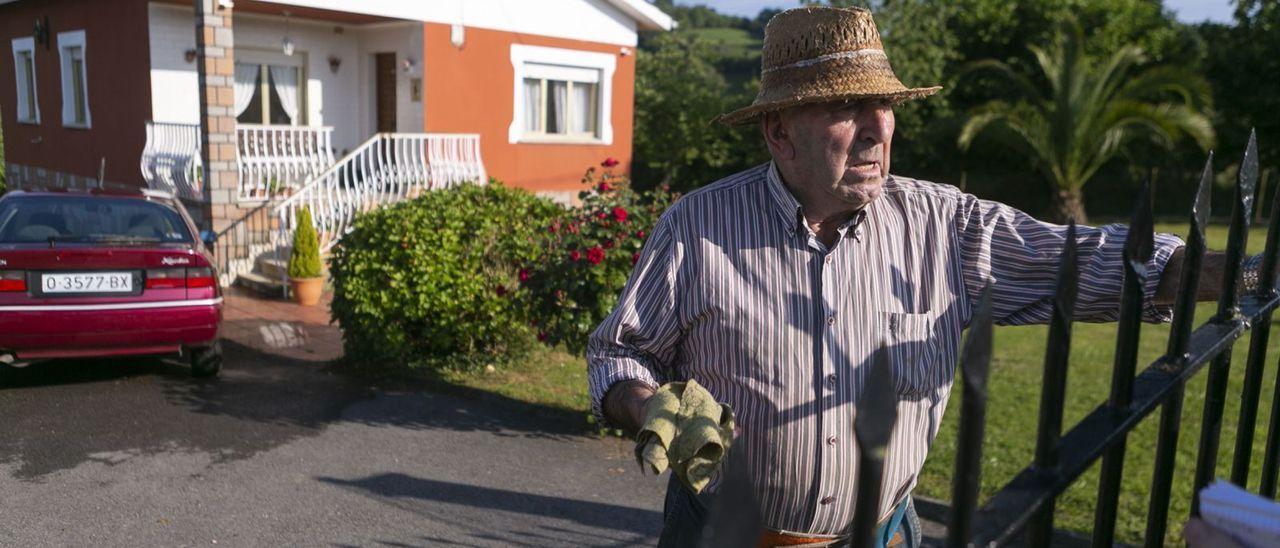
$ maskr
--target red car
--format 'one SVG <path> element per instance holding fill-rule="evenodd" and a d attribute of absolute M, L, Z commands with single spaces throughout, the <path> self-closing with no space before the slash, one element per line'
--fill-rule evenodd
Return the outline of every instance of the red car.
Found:
<path fill-rule="evenodd" d="M 183 206 L 169 195 L 147 191 L 94 191 L 12 192 L 0 197 L 0 365 L 22 366 L 42 359 L 153 355 L 188 356 L 195 377 L 216 376 L 223 362 L 219 338 L 222 298 L 210 252 Z"/>

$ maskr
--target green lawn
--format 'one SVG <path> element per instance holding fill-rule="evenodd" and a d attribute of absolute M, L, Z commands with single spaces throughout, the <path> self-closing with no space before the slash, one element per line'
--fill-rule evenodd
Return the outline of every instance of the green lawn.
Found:
<path fill-rule="evenodd" d="M 996 328 L 982 476 L 983 501 L 1030 463 L 1033 456 L 1046 333 L 1044 326 Z M 1109 391 L 1116 325 L 1078 323 L 1073 326 L 1072 363 L 1068 379 L 1065 423 L 1068 428 L 1105 400 Z M 1144 532 L 1159 419 L 1158 411 L 1149 416 L 1129 437 L 1117 529 L 1118 541 L 1139 543 Z M 1169 543 L 1180 544 L 1181 522 L 1188 516 L 1206 380 L 1204 369 L 1187 385 L 1173 490 Z M 958 423 L 959 397 L 956 393 L 922 474 L 916 493 L 949 501 Z M 1096 464 L 1060 498 L 1057 513 L 1057 526 L 1087 533 L 1092 530 L 1098 472 Z M 1273 325 L 1261 400 L 1260 423 L 1255 433 L 1251 490 L 1257 489 L 1271 397 L 1276 375 L 1277 347 L 1280 341 Z M 1218 477 L 1229 476 L 1240 403 L 1237 397 L 1228 397 L 1220 445 Z M 1144 324 L 1139 371 L 1163 353 L 1169 332 L 1168 326 Z M 1248 343 L 1243 338 L 1234 348 L 1229 394 L 1240 394 Z M 1211 248 L 1225 248 L 1226 228 L 1214 226 L 1207 233 Z M 1255 228 L 1250 235 L 1250 253 L 1260 253 L 1265 242 L 1265 230 Z M 1197 309 L 1196 324 L 1200 324 L 1214 312 L 1215 304 L 1205 302 Z M 1186 225 L 1159 225 L 1156 230 L 1185 235 Z"/>
<path fill-rule="evenodd" d="M 983 501 L 1032 461 L 1046 331 L 1043 326 L 996 328 L 982 480 Z M 580 358 L 552 350 L 542 350 L 518 367 L 482 374 L 457 376 L 450 381 L 517 399 L 584 414 L 588 408 L 585 371 Z M 1073 327 L 1072 366 L 1069 374 L 1065 423 L 1068 428 L 1106 399 L 1109 388 L 1115 324 L 1078 324 Z M 1144 531 L 1159 412 L 1150 415 L 1129 439 L 1118 527 L 1119 541 L 1137 543 Z M 1187 386 L 1173 495 L 1169 543 L 1180 543 L 1181 523 L 1188 514 L 1192 479 L 1198 443 L 1206 375 L 1203 369 Z M 916 493 L 949 501 L 959 409 L 957 392 L 921 477 Z M 1059 500 L 1057 526 L 1088 533 L 1092 528 L 1097 482 L 1096 465 Z M 1260 417 L 1254 445 L 1254 468 L 1249 489 L 1256 490 L 1276 369 L 1280 336 L 1273 333 L 1262 393 Z M 1221 441 L 1218 476 L 1229 475 L 1240 399 L 1229 396 Z M 1168 334 L 1167 325 L 1144 325 L 1139 371 L 1163 352 Z M 1241 392 L 1247 340 L 1235 345 L 1230 394 Z M 1208 234 L 1212 249 L 1225 247 L 1226 228 L 1212 226 Z M 1251 232 L 1250 252 L 1261 252 L 1266 234 L 1259 228 Z M 1197 309 L 1197 324 L 1213 313 L 1214 304 L 1204 303 Z M 1157 231 L 1185 234 L 1185 225 L 1159 225 Z"/>
<path fill-rule="evenodd" d="M 750 57 L 759 55 L 761 40 L 752 36 L 746 30 L 735 28 L 697 28 L 685 30 L 690 34 L 714 44 L 720 54 L 729 57 Z"/>

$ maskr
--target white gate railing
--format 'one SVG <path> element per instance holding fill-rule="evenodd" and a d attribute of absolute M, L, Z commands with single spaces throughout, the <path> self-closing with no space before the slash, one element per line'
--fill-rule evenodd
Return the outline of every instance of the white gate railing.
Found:
<path fill-rule="evenodd" d="M 168 123 L 147 121 L 146 126 L 146 142 L 140 161 L 141 173 L 149 188 L 166 191 L 189 200 L 204 200 L 201 170 L 201 127 L 197 124 Z"/>
<path fill-rule="evenodd" d="M 298 189 L 335 163 L 332 148 L 333 127 L 316 127 L 238 124 L 236 128 L 237 140 L 239 187 L 239 197 L 242 201 L 265 200 L 286 189 Z"/>
<path fill-rule="evenodd" d="M 380 133 L 371 138 L 275 207 L 280 242 L 288 246 L 296 223 L 297 212 L 303 207 L 309 207 L 319 237 L 322 251 L 327 251 L 348 231 L 357 213 L 416 196 L 424 191 L 442 188 L 469 181 L 483 184 L 488 181 L 480 154 L 479 134 L 422 134 Z"/>

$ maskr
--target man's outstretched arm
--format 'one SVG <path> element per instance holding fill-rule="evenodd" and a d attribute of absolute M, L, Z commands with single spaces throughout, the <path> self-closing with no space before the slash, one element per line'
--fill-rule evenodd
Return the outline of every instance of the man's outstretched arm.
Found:
<path fill-rule="evenodd" d="M 1226 260 L 1226 253 L 1211 251 L 1207 251 L 1202 261 L 1197 296 L 1197 301 L 1213 301 L 1218 299 L 1222 292 L 1222 284 Z M 1182 271 L 1185 255 L 1185 247 L 1181 247 L 1172 254 L 1162 274 L 1154 299 L 1156 305 L 1170 305 L 1174 304 L 1182 277 Z M 1246 266 L 1249 262 L 1249 258 L 1245 258 Z"/>

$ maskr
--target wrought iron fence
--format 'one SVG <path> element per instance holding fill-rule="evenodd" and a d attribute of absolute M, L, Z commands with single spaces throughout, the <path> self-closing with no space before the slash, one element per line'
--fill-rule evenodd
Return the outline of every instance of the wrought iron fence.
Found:
<path fill-rule="evenodd" d="M 1251 332 L 1230 480 L 1243 488 L 1247 485 L 1272 312 L 1280 305 L 1274 274 L 1280 237 L 1280 192 L 1273 199 L 1259 287 L 1249 295 L 1238 292 L 1258 172 L 1255 134 L 1251 136 L 1238 172 L 1217 313 L 1193 331 L 1195 307 L 1206 250 L 1204 231 L 1209 214 L 1213 156 L 1206 161 L 1191 215 L 1167 352 L 1136 375 L 1146 264 L 1153 250 L 1152 215 L 1149 187 L 1143 186 L 1124 248 L 1124 277 L 1110 397 L 1066 432 L 1062 433 L 1066 378 L 1078 274 L 1074 223 L 1070 225 L 1060 263 L 1047 344 L 1034 460 L 982 505 L 978 505 L 992 334 L 990 287 L 985 288 L 972 318 L 959 366 L 962 401 L 947 546 L 1001 546 L 1025 540 L 1032 546 L 1048 546 L 1053 535 L 1055 501 L 1092 463 L 1102 460 L 1092 540 L 1093 546 L 1113 546 L 1127 435 L 1150 414 L 1162 408 L 1144 545 L 1162 546 L 1168 528 L 1168 509 L 1186 381 L 1208 366 L 1208 379 L 1194 483 L 1192 515 L 1199 515 L 1198 492 L 1214 479 L 1234 341 Z M 873 547 L 878 515 L 860 509 L 877 507 L 888 440 L 897 416 L 894 391 L 880 388 L 893 386 L 887 348 L 876 351 L 854 425 L 860 457 L 854 521 L 849 528 L 849 545 Z M 725 481 L 712 511 L 705 545 L 738 546 L 761 526 L 744 467 L 731 449 L 725 465 Z M 1275 498 L 1280 450 L 1280 381 L 1277 377 L 1261 477 L 1260 494 Z"/>

